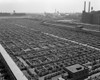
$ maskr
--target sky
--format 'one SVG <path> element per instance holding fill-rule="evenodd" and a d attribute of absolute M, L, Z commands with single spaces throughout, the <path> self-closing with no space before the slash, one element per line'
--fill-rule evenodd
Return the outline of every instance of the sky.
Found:
<path fill-rule="evenodd" d="M 86 11 L 88 11 L 88 2 L 90 1 L 91 1 L 91 6 L 93 6 L 94 10 L 100 10 L 100 4 L 99 6 L 100 0 L 4 0 L 0 0 L 0 12 L 13 12 L 14 9 L 16 12 L 23 12 L 32 13 L 36 13 L 51 12 L 55 12 L 55 9 L 60 12 L 63 13 L 71 13 L 69 12 L 73 13 L 78 12 L 82 12 L 82 11 L 84 8 L 84 1 L 86 1 L 87 3 L 87 7 Z"/>

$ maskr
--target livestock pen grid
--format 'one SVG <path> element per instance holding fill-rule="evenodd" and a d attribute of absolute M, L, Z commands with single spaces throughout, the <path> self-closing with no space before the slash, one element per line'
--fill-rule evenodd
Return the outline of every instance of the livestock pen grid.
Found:
<path fill-rule="evenodd" d="M 99 63 L 95 63 L 96 62 L 99 60 L 100 60 L 100 50 L 97 50 L 90 47 L 78 44 L 75 43 L 69 40 L 64 40 L 60 38 L 55 37 L 51 35 L 46 34 L 40 31 L 34 30 L 28 28 L 24 28 L 16 25 L 4 23 L 0 25 L 0 44 L 4 47 L 8 54 L 9 54 L 16 64 L 28 79 L 29 80 L 39 80 L 37 79 L 44 80 L 44 79 L 46 80 L 50 79 L 58 75 L 60 75 L 66 73 L 64 69 L 69 66 L 76 64 L 79 64 L 84 65 L 88 67 L 86 64 L 89 63 L 91 63 L 87 65 L 92 65 L 93 69 L 90 70 L 89 75 L 91 75 L 99 71 L 100 71 L 100 69 L 97 69 L 100 65 Z M 94 66 L 94 62 L 95 64 Z M 98 66 L 96 66 L 97 64 Z"/>

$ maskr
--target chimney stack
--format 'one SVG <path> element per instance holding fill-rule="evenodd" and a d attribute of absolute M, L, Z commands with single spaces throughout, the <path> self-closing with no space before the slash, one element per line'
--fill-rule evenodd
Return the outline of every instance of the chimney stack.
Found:
<path fill-rule="evenodd" d="M 89 2 L 88 12 L 90 12 L 90 9 L 91 3 Z"/>
<path fill-rule="evenodd" d="M 93 11 L 93 7 L 91 7 L 91 11 Z"/>
<path fill-rule="evenodd" d="M 86 12 L 86 1 L 84 1 L 84 12 Z"/>

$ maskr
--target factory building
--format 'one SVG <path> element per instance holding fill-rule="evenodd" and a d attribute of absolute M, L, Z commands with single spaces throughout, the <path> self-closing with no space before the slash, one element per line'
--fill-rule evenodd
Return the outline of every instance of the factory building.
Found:
<path fill-rule="evenodd" d="M 66 70 L 69 74 L 69 77 L 73 79 L 70 80 L 83 80 L 88 77 L 89 72 L 88 69 L 87 67 L 86 69 L 86 67 L 79 64 L 74 64 L 76 65 L 69 66 L 65 68 L 65 72 Z"/>
<path fill-rule="evenodd" d="M 88 12 L 86 12 L 86 2 L 84 2 L 84 10 L 82 14 L 82 19 L 80 20 L 84 23 L 95 24 L 100 25 L 100 11 L 93 11 L 93 7 L 91 7 L 91 3 L 89 2 Z M 90 8 L 91 8 L 91 9 L 90 10 Z"/>

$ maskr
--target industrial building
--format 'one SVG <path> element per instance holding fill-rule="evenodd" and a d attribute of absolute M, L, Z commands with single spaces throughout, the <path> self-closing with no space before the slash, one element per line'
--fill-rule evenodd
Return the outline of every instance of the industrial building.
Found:
<path fill-rule="evenodd" d="M 27 14 L 23 13 L 12 13 L 0 12 L 0 17 L 9 16 L 25 16 Z"/>
<path fill-rule="evenodd" d="M 91 7 L 91 3 L 89 2 L 88 12 L 86 12 L 86 2 L 84 2 L 84 10 L 82 14 L 82 19 L 80 20 L 84 23 L 95 24 L 100 25 L 100 11 L 95 11 L 94 12 L 93 7 Z"/>

